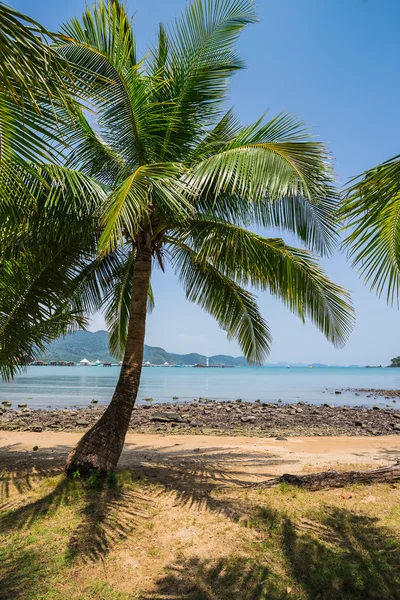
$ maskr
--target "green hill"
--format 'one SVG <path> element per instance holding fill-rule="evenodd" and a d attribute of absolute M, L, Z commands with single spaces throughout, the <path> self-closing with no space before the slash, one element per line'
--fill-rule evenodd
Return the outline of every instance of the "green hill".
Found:
<path fill-rule="evenodd" d="M 85 331 L 78 331 L 54 341 L 48 346 L 47 351 L 43 354 L 41 358 L 46 361 L 55 360 L 61 360 L 77 362 L 84 358 L 93 361 L 97 360 L 104 361 L 115 362 L 115 358 L 110 355 L 108 347 L 108 337 L 106 331 L 89 332 Z M 162 348 L 145 345 L 144 352 L 144 361 L 148 361 L 152 364 L 162 364 L 166 362 L 173 364 L 206 364 L 206 356 L 200 354 L 194 353 L 183 355 L 168 352 Z M 224 365 L 229 366 L 245 366 L 247 363 L 245 357 L 239 357 L 235 358 L 231 356 L 219 355 L 209 357 L 209 366 L 216 366 Z"/>

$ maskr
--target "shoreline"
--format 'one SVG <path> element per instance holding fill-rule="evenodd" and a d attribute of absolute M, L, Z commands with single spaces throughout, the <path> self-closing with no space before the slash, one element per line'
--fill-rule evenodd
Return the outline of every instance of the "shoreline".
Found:
<path fill-rule="evenodd" d="M 227 435 L 231 437 L 242 436 L 260 437 L 327 436 L 372 436 L 400 434 L 400 410 L 382 406 L 364 407 L 334 406 L 327 403 L 318 406 L 301 401 L 295 404 L 289 404 L 265 402 L 245 402 L 238 399 L 232 402 L 225 402 L 200 399 L 192 402 L 163 404 L 153 403 L 136 405 L 133 411 L 129 431 L 141 434 Z M 7 431 L 29 432 L 58 431 L 83 432 L 93 425 L 105 411 L 106 407 L 93 405 L 75 409 L 33 409 L 26 407 L 16 409 L 0 407 L 0 430 Z M 391 397 L 388 390 L 383 390 L 387 397 Z M 378 396 L 381 390 L 374 390 L 374 395 Z"/>

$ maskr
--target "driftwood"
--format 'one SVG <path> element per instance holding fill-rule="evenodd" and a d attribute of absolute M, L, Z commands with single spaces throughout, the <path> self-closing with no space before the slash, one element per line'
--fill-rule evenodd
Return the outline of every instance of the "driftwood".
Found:
<path fill-rule="evenodd" d="M 286 474 L 258 484 L 251 484 L 257 487 L 275 487 L 283 483 L 292 485 L 312 491 L 342 487 L 353 484 L 392 483 L 400 480 L 400 459 L 397 459 L 396 464 L 392 466 L 387 466 L 372 470 L 339 472 L 334 470 L 329 470 L 316 473 L 302 475 Z"/>

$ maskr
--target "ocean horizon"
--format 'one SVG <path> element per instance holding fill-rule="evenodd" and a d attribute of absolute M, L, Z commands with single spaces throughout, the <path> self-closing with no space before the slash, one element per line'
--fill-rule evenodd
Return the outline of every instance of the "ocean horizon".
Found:
<path fill-rule="evenodd" d="M 143 368 L 137 403 L 143 403 L 145 398 L 152 397 L 154 402 L 182 402 L 201 397 L 223 401 L 228 401 L 240 398 L 244 401 L 256 401 L 292 403 L 301 401 L 317 404 L 328 403 L 333 405 L 370 406 L 375 404 L 395 406 L 391 399 L 377 398 L 372 394 L 356 396 L 354 391 L 360 388 L 371 389 L 400 389 L 400 369 L 386 368 L 339 367 L 322 367 L 311 369 L 304 367 L 293 367 L 289 368 L 264 366 L 260 367 L 247 367 L 198 369 L 194 368 Z M 111 399 L 119 374 L 119 367 L 68 367 L 30 366 L 12 381 L 0 383 L 0 402 L 8 399 L 16 409 L 18 403 L 27 403 L 30 408 L 65 408 L 88 406 L 94 398 L 100 405 L 107 405 Z"/>

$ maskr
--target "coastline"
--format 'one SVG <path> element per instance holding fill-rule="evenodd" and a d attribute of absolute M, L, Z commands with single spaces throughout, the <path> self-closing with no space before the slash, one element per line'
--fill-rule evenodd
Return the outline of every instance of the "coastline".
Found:
<path fill-rule="evenodd" d="M 400 434 L 400 411 L 393 408 L 374 406 L 372 408 L 344 406 L 340 407 L 327 404 L 317 406 L 302 401 L 295 404 L 288 404 L 257 402 L 244 402 L 239 399 L 232 402 L 223 402 L 204 399 L 192 402 L 163 404 L 153 403 L 135 405 L 130 424 L 130 431 L 140 434 L 226 435 L 232 437 L 240 436 L 259 437 L 330 436 L 373 436 Z M 58 409 L 52 410 L 23 408 L 15 409 L 2 407 L 0 411 L 0 430 L 6 431 L 31 432 L 40 433 L 45 431 L 84 432 L 98 420 L 105 410 L 103 406 L 89 405 L 91 406 L 75 409 Z"/>

